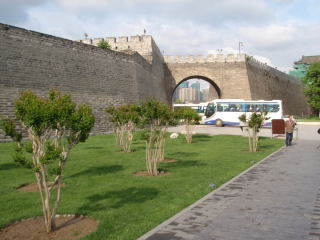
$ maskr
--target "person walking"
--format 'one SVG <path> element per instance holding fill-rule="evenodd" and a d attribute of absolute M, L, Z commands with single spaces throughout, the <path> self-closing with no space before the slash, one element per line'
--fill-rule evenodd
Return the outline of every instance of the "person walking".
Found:
<path fill-rule="evenodd" d="M 293 133 L 294 129 L 296 125 L 296 122 L 294 120 L 292 115 L 290 115 L 288 120 L 285 121 L 285 126 L 286 138 L 285 142 L 286 146 L 290 146 L 292 145 Z"/>

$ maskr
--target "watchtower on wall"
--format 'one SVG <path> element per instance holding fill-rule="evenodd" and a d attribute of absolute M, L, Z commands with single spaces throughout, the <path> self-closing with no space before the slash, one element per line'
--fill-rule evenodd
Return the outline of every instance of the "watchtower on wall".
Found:
<path fill-rule="evenodd" d="M 87 38 L 79 40 L 79 41 L 83 43 L 92 45 L 97 46 L 100 41 L 107 41 L 111 48 L 111 50 L 124 52 L 129 54 L 133 51 L 137 52 L 142 56 L 150 63 L 152 63 L 154 51 L 155 52 L 161 53 L 151 35 L 135 35 L 137 36 L 133 36 L 127 37 L 129 36 L 116 37 L 94 38 L 93 39 L 89 38 Z"/>

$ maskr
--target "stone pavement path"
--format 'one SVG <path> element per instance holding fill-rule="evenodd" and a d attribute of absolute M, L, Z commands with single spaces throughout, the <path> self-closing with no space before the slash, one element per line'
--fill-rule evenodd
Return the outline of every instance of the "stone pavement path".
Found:
<path fill-rule="evenodd" d="M 320 141 L 302 139 L 290 147 L 284 148 L 265 159 L 231 181 L 217 189 L 186 209 L 143 236 L 139 240 L 229 240 L 285 240 L 320 239 Z"/>

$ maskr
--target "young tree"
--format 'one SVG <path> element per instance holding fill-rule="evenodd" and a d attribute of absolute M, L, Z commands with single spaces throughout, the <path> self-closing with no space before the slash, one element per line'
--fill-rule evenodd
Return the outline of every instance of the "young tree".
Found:
<path fill-rule="evenodd" d="M 70 95 L 62 95 L 56 91 L 50 91 L 48 99 L 40 97 L 29 91 L 22 93 L 15 103 L 16 115 L 17 119 L 21 120 L 22 124 L 28 131 L 29 137 L 32 142 L 32 168 L 36 177 L 41 199 L 47 233 L 53 231 L 56 227 L 55 218 L 61 194 L 61 181 L 68 156 L 73 146 L 80 142 L 84 142 L 88 137 L 90 131 L 94 124 L 94 117 L 91 110 L 88 106 L 84 105 L 77 106 L 71 99 Z M 58 187 L 54 198 L 52 190 L 54 186 Z M 9 136 L 10 131 L 6 132 Z"/>
<path fill-rule="evenodd" d="M 320 118 L 320 63 L 314 63 L 309 66 L 307 73 L 303 80 L 305 89 L 304 90 L 305 94 L 308 99 L 308 104 L 309 102 L 310 106 L 315 110 L 313 111 L 318 113 Z"/>
<path fill-rule="evenodd" d="M 259 131 L 261 128 L 264 121 L 269 119 L 269 118 L 265 116 L 269 113 L 265 112 L 253 112 L 248 119 L 245 113 L 240 116 L 239 119 L 242 122 L 246 124 L 246 130 L 248 131 L 249 147 L 249 151 L 252 152 L 256 152 L 257 150 L 258 143 L 259 137 L 258 135 Z"/>
<path fill-rule="evenodd" d="M 197 112 L 193 109 L 189 107 L 180 107 L 175 111 L 175 117 L 183 121 L 185 125 L 186 136 L 185 134 L 187 144 L 191 144 L 192 142 L 192 134 L 196 124 L 199 124 L 199 122 L 201 119 L 201 118 Z"/>
<path fill-rule="evenodd" d="M 96 45 L 99 47 L 103 49 L 111 49 L 111 48 L 110 44 L 105 40 L 103 39 Z"/>
<path fill-rule="evenodd" d="M 174 122 L 173 113 L 167 104 L 152 99 L 141 103 L 140 112 L 143 124 L 148 127 L 146 137 L 146 164 L 147 170 L 149 175 L 156 176 L 158 175 L 157 163 L 164 160 L 164 155 L 165 135 L 167 131 L 168 126 Z"/>
<path fill-rule="evenodd" d="M 136 127 L 139 122 L 140 118 L 138 111 L 138 105 L 129 104 L 128 105 L 124 105 L 119 107 L 110 107 L 106 108 L 106 112 L 110 114 L 112 116 L 108 119 L 113 123 L 114 127 L 114 130 L 117 144 L 122 148 L 124 152 L 131 152 L 131 146 L 135 131 Z"/>

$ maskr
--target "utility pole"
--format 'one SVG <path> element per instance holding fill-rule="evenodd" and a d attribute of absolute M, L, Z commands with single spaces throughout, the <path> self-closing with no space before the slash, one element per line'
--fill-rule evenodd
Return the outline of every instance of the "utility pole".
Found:
<path fill-rule="evenodd" d="M 239 56 L 241 52 L 241 47 L 243 46 L 243 42 L 239 41 Z"/>

